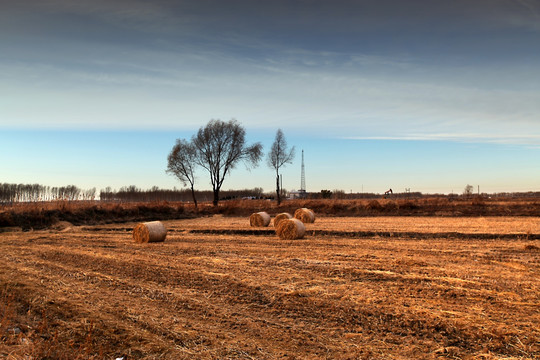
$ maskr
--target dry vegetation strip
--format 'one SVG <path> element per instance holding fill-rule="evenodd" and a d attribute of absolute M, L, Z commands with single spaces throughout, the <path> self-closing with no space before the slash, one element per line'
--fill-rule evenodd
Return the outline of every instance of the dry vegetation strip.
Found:
<path fill-rule="evenodd" d="M 453 217 L 410 217 L 383 216 L 379 217 L 317 217 L 315 223 L 307 225 L 309 230 L 338 231 L 353 231 L 408 232 L 431 233 L 431 234 L 452 232 L 465 233 L 517 234 L 521 235 L 532 234 L 540 234 L 540 217 L 463 217 L 459 218 Z M 168 227 L 174 229 L 250 229 L 248 217 L 235 217 L 213 216 L 185 220 L 178 222 L 170 222 Z M 110 225 L 114 229 L 117 225 Z"/>
<path fill-rule="evenodd" d="M 0 358 L 21 359 L 27 354 L 37 358 L 74 359 L 126 357 L 132 359 L 293 359 L 427 359 L 439 357 L 489 359 L 531 359 L 540 357 L 540 245 L 538 241 L 519 238 L 512 240 L 433 239 L 308 237 L 304 240 L 282 241 L 273 236 L 207 235 L 173 231 L 163 244 L 135 244 L 129 232 L 94 231 L 44 232 L 0 233 L 0 340 Z M 196 222 L 189 220 L 166 223 L 172 229 L 202 228 L 206 225 L 241 219 L 207 218 Z M 328 224 L 337 226 L 340 221 L 329 218 Z"/>

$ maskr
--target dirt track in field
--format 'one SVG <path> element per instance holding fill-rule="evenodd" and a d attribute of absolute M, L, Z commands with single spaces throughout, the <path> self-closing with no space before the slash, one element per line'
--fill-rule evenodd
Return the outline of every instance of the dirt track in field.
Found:
<path fill-rule="evenodd" d="M 307 236 L 305 240 L 281 241 L 272 235 L 200 234 L 189 230 L 220 229 L 250 229 L 243 218 L 209 218 L 164 222 L 171 230 L 165 243 L 136 245 L 128 231 L 134 224 L 114 225 L 96 228 L 72 228 L 62 232 L 0 233 L 0 291 L 6 305 L 1 310 L 0 358 L 22 359 L 27 354 L 58 359 L 71 352 L 72 358 L 177 359 L 391 359 L 469 358 L 484 359 L 532 359 L 540 357 L 540 242 L 521 235 L 540 233 L 540 218 L 479 218 L 473 219 L 419 218 L 322 218 L 307 226 L 309 230 L 412 232 L 435 233 L 446 232 L 494 234 L 492 239 L 457 238 L 453 239 L 384 237 Z M 515 238 L 498 239 L 501 234 L 516 234 Z"/>

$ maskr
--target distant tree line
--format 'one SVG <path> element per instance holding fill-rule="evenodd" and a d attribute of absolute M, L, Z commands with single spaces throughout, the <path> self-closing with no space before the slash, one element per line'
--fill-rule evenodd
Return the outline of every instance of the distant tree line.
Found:
<path fill-rule="evenodd" d="M 72 185 L 53 187 L 36 184 L 18 184 L 0 183 L 0 204 L 11 204 L 21 202 L 59 201 L 87 201 L 98 200 L 112 202 L 154 202 L 158 201 L 179 202 L 188 202 L 193 201 L 193 195 L 190 189 L 161 189 L 156 186 L 149 189 L 141 189 L 134 185 L 122 187 L 118 190 L 114 190 L 110 187 L 103 189 L 97 195 L 96 188 L 84 190 Z M 376 199 L 381 198 L 382 194 L 374 193 L 348 193 L 343 190 L 334 189 L 334 190 L 322 190 L 317 193 L 307 193 L 307 199 L 357 199 Z M 253 199 L 275 199 L 275 193 L 265 193 L 262 188 L 257 187 L 252 189 L 230 190 L 223 190 L 220 194 L 220 200 Z M 423 194 L 419 192 L 393 193 L 388 199 L 417 199 L 436 196 L 436 197 L 461 198 L 459 194 Z M 507 193 L 480 194 L 484 198 L 540 198 L 540 192 L 515 192 Z M 195 190 L 195 196 L 198 201 L 207 202 L 214 200 L 214 192 L 210 190 Z"/>
<path fill-rule="evenodd" d="M 74 201 L 78 200 L 83 201 L 94 200 L 124 202 L 145 202 L 168 201 L 172 202 L 179 201 L 185 202 L 192 201 L 192 194 L 190 189 L 161 189 L 156 186 L 149 189 L 145 189 L 139 188 L 134 185 L 122 187 L 118 190 L 108 187 L 101 190 L 97 194 L 96 188 L 85 190 L 73 185 L 58 187 L 53 187 L 36 184 L 18 184 L 0 183 L 0 203 L 36 202 L 45 201 Z M 244 199 L 265 199 L 271 197 L 264 193 L 263 188 L 254 188 L 252 189 L 230 190 L 225 190 L 221 192 L 221 200 Z M 212 201 L 214 195 L 212 190 L 206 191 L 195 191 L 196 198 L 200 201 Z"/>
<path fill-rule="evenodd" d="M 194 196 L 191 189 L 159 189 L 156 185 L 150 189 L 142 189 L 133 185 L 124 187 L 117 190 L 113 190 L 109 187 L 100 191 L 100 201 L 136 202 L 153 202 L 157 201 L 182 202 L 186 202 L 193 201 L 193 195 L 195 199 L 202 202 L 213 201 L 214 197 L 214 192 L 210 190 L 204 191 L 194 190 Z M 246 199 L 256 199 L 269 198 L 264 193 L 262 188 L 255 188 L 253 189 L 229 190 L 220 191 L 221 200 Z"/>
<path fill-rule="evenodd" d="M 26 202 L 49 201 L 66 200 L 70 201 L 77 200 L 94 200 L 96 195 L 96 187 L 88 190 L 83 190 L 74 185 L 70 185 L 58 187 L 53 187 L 36 184 L 18 184 L 0 183 L 0 202 L 5 203 Z"/>
<path fill-rule="evenodd" d="M 354 193 L 336 189 L 334 190 L 323 189 L 319 192 L 313 192 L 305 194 L 307 199 L 330 199 L 339 200 L 346 199 L 350 200 L 373 199 L 379 199 L 382 197 L 391 200 L 395 200 L 418 199 L 435 197 L 453 199 L 469 199 L 473 198 L 496 199 L 522 199 L 527 198 L 536 199 L 540 198 L 540 192 L 510 192 L 473 194 L 469 192 L 465 192 L 462 194 L 445 194 L 413 192 L 395 192 L 389 195 L 385 195 L 378 193 Z"/>

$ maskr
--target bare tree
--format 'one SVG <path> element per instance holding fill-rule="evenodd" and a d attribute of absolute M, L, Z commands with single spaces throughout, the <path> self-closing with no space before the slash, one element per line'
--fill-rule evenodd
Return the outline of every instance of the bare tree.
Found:
<path fill-rule="evenodd" d="M 245 130 L 237 121 L 233 119 L 228 122 L 224 122 L 218 119 L 216 120 L 211 120 L 206 126 L 199 129 L 197 134 L 193 136 L 192 142 L 196 150 L 196 160 L 197 164 L 208 170 L 213 190 L 213 204 L 217 207 L 219 200 L 219 192 L 224 180 L 229 172 L 241 161 L 245 163 L 247 167 L 256 167 L 262 156 L 262 145 L 259 143 L 247 146 L 245 142 Z"/>
<path fill-rule="evenodd" d="M 196 147 L 191 143 L 184 139 L 177 139 L 175 145 L 168 156 L 168 164 L 166 172 L 175 176 L 186 186 L 189 182 L 195 209 L 197 209 L 197 202 L 194 189 L 196 161 Z"/>
<path fill-rule="evenodd" d="M 295 154 L 295 150 L 294 145 L 291 149 L 287 149 L 287 143 L 284 135 L 281 129 L 278 129 L 276 135 L 275 140 L 268 155 L 267 162 L 269 167 L 275 169 L 276 173 L 276 190 L 278 206 L 281 202 L 279 169 L 287 163 L 292 163 Z"/>
<path fill-rule="evenodd" d="M 470 197 L 473 193 L 474 187 L 471 185 L 469 184 L 468 183 L 464 189 L 463 194 L 466 197 Z"/>

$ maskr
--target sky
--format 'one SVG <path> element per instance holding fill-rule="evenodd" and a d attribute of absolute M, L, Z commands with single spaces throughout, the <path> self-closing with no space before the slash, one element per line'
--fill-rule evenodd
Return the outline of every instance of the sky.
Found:
<path fill-rule="evenodd" d="M 468 183 L 484 192 L 540 191 L 540 0 L 376 0 L 278 0 L 268 1 L 228 0 L 157 0 L 153 1 L 115 0 L 0 0 L 0 183 L 38 183 L 51 186 L 75 185 L 85 189 L 129 186 L 170 188 L 183 186 L 177 179 L 165 173 L 167 157 L 177 138 L 188 139 L 212 119 L 238 120 L 246 130 L 248 144 L 261 141 L 267 153 L 278 129 L 282 129 L 290 146 L 296 149 L 295 161 L 283 168 L 283 187 L 291 191 L 300 188 L 301 153 L 304 149 L 307 191 L 317 192 L 323 189 L 381 193 L 392 187 L 394 192 L 461 193 Z M 223 183 L 223 190 L 262 187 L 265 191 L 275 190 L 274 172 L 263 159 L 258 167 L 250 170 L 240 163 Z M 210 189 L 209 175 L 200 170 L 195 188 Z"/>

